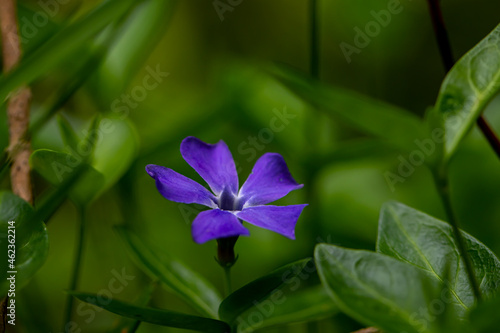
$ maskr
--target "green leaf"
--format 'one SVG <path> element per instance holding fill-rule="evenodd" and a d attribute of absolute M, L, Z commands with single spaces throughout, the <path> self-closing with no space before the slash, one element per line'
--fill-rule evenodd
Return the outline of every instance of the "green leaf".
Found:
<path fill-rule="evenodd" d="M 64 144 L 72 150 L 75 151 L 79 150 L 78 149 L 78 143 L 81 141 L 78 136 L 73 129 L 67 119 L 60 115 L 58 115 L 57 120 L 61 136 Z"/>
<path fill-rule="evenodd" d="M 82 18 L 63 29 L 35 51 L 21 61 L 20 65 L 10 72 L 0 77 L 0 103 L 4 102 L 9 93 L 24 84 L 29 84 L 42 75 L 46 73 L 73 54 L 89 41 L 89 39 L 101 31 L 107 25 L 121 17 L 132 6 L 136 5 L 139 1 L 129 0 L 111 0 L 105 2 L 97 8 Z"/>
<path fill-rule="evenodd" d="M 219 310 L 219 318 L 233 326 L 238 325 L 239 316 L 256 305 L 254 304 L 262 301 L 269 297 L 273 298 L 273 294 L 278 293 L 280 289 L 287 285 L 297 282 L 297 276 L 304 268 L 308 263 L 312 262 L 311 259 L 305 259 L 289 264 L 275 270 L 269 274 L 253 281 L 232 293 L 221 303 Z"/>
<path fill-rule="evenodd" d="M 107 104 L 111 103 L 110 98 L 113 99 L 120 95 L 133 78 L 149 56 L 151 52 L 144 52 L 144 50 L 153 50 L 156 45 L 164 35 L 174 13 L 174 8 L 177 4 L 177 0 L 148 0 L 137 6 L 127 20 L 123 24 L 123 28 L 119 31 L 119 35 L 112 46 L 101 67 L 96 78 L 99 82 L 99 90 L 97 93 L 106 95 Z"/>
<path fill-rule="evenodd" d="M 76 292 L 68 292 L 72 295 L 84 302 L 95 305 L 106 310 L 119 315 L 141 321 L 163 326 L 195 330 L 212 333 L 229 333 L 230 329 L 228 325 L 222 321 L 179 313 L 171 311 L 158 309 L 147 307 L 136 306 L 132 304 L 120 301 L 115 299 L 107 300 L 103 303 L 98 301 L 102 298 L 95 294 Z"/>
<path fill-rule="evenodd" d="M 438 285 L 424 271 L 385 255 L 377 253 L 359 250 L 352 250 L 325 244 L 318 244 L 315 250 L 315 259 L 319 275 L 325 287 L 340 309 L 352 317 L 369 326 L 374 326 L 390 333 L 397 333 L 402 332 L 413 333 L 434 332 L 432 318 L 429 312 L 428 301 L 426 297 L 430 289 L 437 289 Z"/>
<path fill-rule="evenodd" d="M 452 156 L 460 142 L 472 127 L 483 110 L 498 92 L 500 88 L 500 24 L 489 35 L 462 57 L 450 71 L 443 82 L 438 97 L 435 108 L 429 114 L 432 129 L 439 128 L 444 130 L 443 154 L 442 158 L 444 163 Z"/>
<path fill-rule="evenodd" d="M 103 116 L 97 128 L 89 135 L 95 142 L 95 148 L 91 165 L 104 176 L 104 180 L 101 192 L 111 187 L 127 171 L 137 154 L 139 144 L 139 140 L 137 132 L 133 123 L 126 119 L 122 119 L 109 114 Z"/>
<path fill-rule="evenodd" d="M 30 158 L 30 166 L 49 182 L 55 186 L 59 186 L 67 179 L 71 178 L 74 173 L 78 171 L 79 167 L 84 164 L 81 156 L 76 156 L 65 153 L 44 149 L 34 151 Z M 89 165 L 86 171 L 82 174 L 80 178 L 72 187 L 68 188 L 70 198 L 76 203 L 80 205 L 86 205 L 94 199 L 102 188 L 104 181 L 104 176 Z"/>
<path fill-rule="evenodd" d="M 286 325 L 294 323 L 314 321 L 329 317 L 338 312 L 337 307 L 331 299 L 322 285 L 317 285 L 306 289 L 288 293 L 282 293 L 279 291 L 254 305 L 254 306 L 238 317 L 238 332 L 243 333 L 252 332 L 258 329 Z"/>
<path fill-rule="evenodd" d="M 9 288 L 9 280 L 6 279 L 12 275 L 7 271 L 18 271 L 15 278 L 16 290 L 17 291 L 30 280 L 29 279 L 43 266 L 48 254 L 48 235 L 44 223 L 40 220 L 34 218 L 34 211 L 31 205 L 15 195 L 9 192 L 0 192 L 0 259 L 2 263 L 2 269 L 0 272 L 0 296 L 7 295 Z M 13 238 L 12 235 L 15 235 L 15 258 L 14 267 L 10 267 L 10 262 L 7 261 L 12 253 L 7 250 L 11 250 L 8 246 Z M 15 223 L 9 224 L 9 221 L 14 221 Z M 9 228 L 10 225 L 15 226 L 15 228 Z"/>
<path fill-rule="evenodd" d="M 122 227 L 117 227 L 116 230 L 124 241 L 130 254 L 137 265 L 153 278 L 158 280 L 168 287 L 202 314 L 209 316 L 213 318 L 217 318 L 217 310 L 221 301 L 221 297 L 216 290 L 210 283 L 176 259 L 165 253 L 163 261 L 135 235 L 128 230 Z"/>
<path fill-rule="evenodd" d="M 374 99 L 356 92 L 336 87 L 329 86 L 289 70 L 283 69 L 273 69 L 272 74 L 280 80 L 284 85 L 316 107 L 340 118 L 363 132 L 386 140 L 395 146 L 406 151 L 416 150 L 415 140 L 422 138 L 425 134 L 423 123 L 420 119 L 408 111 L 382 101 Z"/>
<path fill-rule="evenodd" d="M 463 262 L 460 257 L 451 226 L 430 216 L 402 204 L 394 202 L 389 202 L 382 207 L 379 223 L 379 232 L 377 244 L 377 251 L 393 257 L 401 261 L 408 263 L 425 271 L 435 280 L 446 284 L 452 295 L 450 300 L 457 309 L 460 316 L 464 317 L 466 310 L 473 306 L 475 301 Z M 462 233 L 479 282 L 482 293 L 485 297 L 491 297 L 498 292 L 498 286 L 500 286 L 500 262 L 493 253 L 483 244 L 465 232 Z M 447 269 L 454 273 L 445 278 Z"/>

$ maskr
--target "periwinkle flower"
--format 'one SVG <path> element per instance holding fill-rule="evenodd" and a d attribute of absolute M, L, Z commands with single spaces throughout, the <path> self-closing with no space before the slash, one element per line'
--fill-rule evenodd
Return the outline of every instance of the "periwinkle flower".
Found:
<path fill-rule="evenodd" d="M 225 142 L 221 140 L 216 144 L 208 144 L 194 137 L 187 137 L 182 141 L 180 149 L 182 155 L 185 160 L 206 182 L 212 191 L 208 191 L 204 186 L 166 167 L 151 164 L 146 166 L 146 170 L 151 177 L 155 179 L 158 191 L 167 199 L 172 201 L 189 204 L 195 203 L 207 206 L 211 209 L 199 213 L 192 223 L 192 235 L 195 242 L 202 243 L 210 240 L 249 235 L 249 231 L 243 226 L 241 220 L 245 221 L 256 226 L 276 232 L 291 239 L 295 239 L 295 226 L 302 211 L 307 204 L 283 206 L 266 205 L 287 195 L 289 192 L 304 187 L 293 179 L 282 156 L 276 153 L 267 153 L 258 159 L 249 177 L 240 189 L 237 172 L 233 158 Z"/>

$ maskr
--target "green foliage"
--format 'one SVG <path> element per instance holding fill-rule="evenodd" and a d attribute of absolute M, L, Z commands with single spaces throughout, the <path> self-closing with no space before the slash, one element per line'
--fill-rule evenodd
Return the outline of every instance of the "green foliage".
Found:
<path fill-rule="evenodd" d="M 131 256 L 137 265 L 153 278 L 159 281 L 191 305 L 202 314 L 214 318 L 218 318 L 217 310 L 221 301 L 221 297 L 215 288 L 207 281 L 180 261 L 165 253 L 161 259 L 145 244 L 135 235 L 128 230 L 122 227 L 115 228 L 124 241 Z"/>
<path fill-rule="evenodd" d="M 500 89 L 500 24 L 490 34 L 458 61 L 443 81 L 435 107 L 429 115 L 431 129 L 440 128 L 444 130 L 443 154 L 442 160 L 445 164 L 454 153 L 460 143 L 489 103 L 498 93 Z"/>
<path fill-rule="evenodd" d="M 10 280 L 6 280 L 12 275 L 7 271 L 16 271 L 13 290 L 14 294 L 31 279 L 42 266 L 46 260 L 48 255 L 48 236 L 47 231 L 43 222 L 35 217 L 35 213 L 32 206 L 17 196 L 9 192 L 3 191 L 0 194 L 0 259 L 2 263 L 2 269 L 0 272 L 0 296 L 4 296 L 10 293 Z M 11 244 L 15 244 L 15 252 L 8 246 Z"/>
<path fill-rule="evenodd" d="M 475 301 L 463 262 L 459 254 L 451 226 L 430 216 L 404 205 L 395 202 L 384 205 L 380 216 L 377 246 L 378 252 L 391 256 L 403 262 L 411 264 L 427 272 L 436 280 L 447 285 L 450 292 L 450 303 L 456 306 L 461 317 L 465 316 L 466 311 L 474 305 Z M 482 294 L 487 297 L 492 297 L 497 294 L 500 283 L 500 262 L 494 254 L 483 244 L 465 232 L 462 232 L 467 244 L 467 249 L 472 261 L 477 278 L 481 282 L 480 286 Z M 454 272 L 446 280 L 447 270 Z"/>
<path fill-rule="evenodd" d="M 119 315 L 133 319 L 158 325 L 185 329 L 189 329 L 201 331 L 209 333 L 226 333 L 230 332 L 228 325 L 221 321 L 164 310 L 147 307 L 136 306 L 132 304 L 113 299 L 102 302 L 99 301 L 99 296 L 95 294 L 74 292 L 68 292 L 80 300 L 94 305 Z"/>

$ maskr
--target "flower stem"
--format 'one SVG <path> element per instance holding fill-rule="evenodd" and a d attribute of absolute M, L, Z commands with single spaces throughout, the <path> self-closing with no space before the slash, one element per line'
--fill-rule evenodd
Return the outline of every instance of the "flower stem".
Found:
<path fill-rule="evenodd" d="M 226 266 L 222 268 L 224 269 L 224 275 L 225 291 L 225 295 L 226 297 L 230 295 L 232 292 L 231 273 L 231 266 Z"/>
<path fill-rule="evenodd" d="M 69 290 L 73 291 L 77 288 L 81 267 L 85 237 L 86 213 L 86 206 L 78 206 L 79 224 L 79 230 L 77 231 L 76 246 L 76 250 L 74 258 Z M 66 303 L 65 314 L 63 325 L 63 332 L 67 324 L 71 320 L 73 310 L 74 300 L 74 296 L 68 295 L 66 299 Z"/>
<path fill-rule="evenodd" d="M 449 182 L 447 177 L 444 172 L 442 177 L 435 173 L 434 177 L 439 194 L 442 200 L 445 211 L 453 231 L 454 237 L 456 241 L 460 256 L 464 263 L 469 282 L 472 288 L 474 295 L 478 302 L 482 300 L 482 296 L 474 270 L 472 262 L 468 252 L 464 238 L 460 229 L 459 223 L 454 214 L 451 202 L 449 188 Z"/>
<path fill-rule="evenodd" d="M 451 45 L 445 25 L 439 0 L 427 0 L 430 14 L 442 61 L 447 73 L 452 68 L 455 63 L 452 50 Z M 480 115 L 477 121 L 478 126 L 499 158 L 500 158 L 500 140 L 489 124 L 486 120 L 483 115 Z"/>

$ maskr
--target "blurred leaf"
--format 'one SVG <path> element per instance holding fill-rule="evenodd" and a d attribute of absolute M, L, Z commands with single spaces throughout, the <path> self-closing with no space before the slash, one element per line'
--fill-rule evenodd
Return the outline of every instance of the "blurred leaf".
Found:
<path fill-rule="evenodd" d="M 500 298 L 495 298 L 484 301 L 476 306 L 470 313 L 469 317 L 475 333 L 488 333 L 495 332 L 499 331 L 500 327 L 500 316 L 498 316 L 499 311 L 500 307 Z"/>
<path fill-rule="evenodd" d="M 9 289 L 9 280 L 6 279 L 12 275 L 7 271 L 17 271 L 15 282 L 17 292 L 43 265 L 48 255 L 48 235 L 44 224 L 41 220 L 34 218 L 34 211 L 31 205 L 12 193 L 3 191 L 5 192 L 0 192 L 0 259 L 2 263 L 2 269 L 0 273 L 0 296 L 5 296 Z M 15 235 L 15 258 L 14 267 L 10 267 L 11 262 L 7 262 L 13 252 L 8 252 L 8 246 L 13 238 L 7 235 Z M 15 229 L 9 229 L 9 221 L 14 221 Z M 14 230 L 14 234 L 7 230 Z"/>
<path fill-rule="evenodd" d="M 329 317 L 337 312 L 337 307 L 328 295 L 323 285 L 319 285 L 288 294 L 284 294 L 279 291 L 265 299 L 255 304 L 254 306 L 238 317 L 238 332 L 243 333 L 249 332 L 268 327 L 281 326 L 295 323 L 313 321 Z M 255 318 L 260 319 L 255 323 Z"/>
<path fill-rule="evenodd" d="M 50 183 L 58 187 L 67 179 L 71 178 L 73 174 L 77 171 L 79 166 L 84 164 L 82 156 L 76 156 L 65 153 L 44 149 L 34 151 L 30 158 L 30 166 Z M 87 170 L 81 174 L 77 182 L 70 187 L 67 188 L 69 197 L 76 203 L 80 205 L 85 205 L 92 201 L 102 188 L 104 181 L 103 175 L 90 166 L 86 166 Z"/>
<path fill-rule="evenodd" d="M 69 292 L 69 294 L 74 296 L 80 300 L 97 306 L 113 313 L 126 317 L 158 325 L 186 329 L 196 330 L 204 332 L 223 333 L 229 333 L 230 329 L 228 325 L 221 321 L 164 310 L 138 306 L 114 299 L 106 300 L 104 305 L 98 302 L 99 296 L 95 294 L 76 292 Z"/>
<path fill-rule="evenodd" d="M 237 290 L 224 299 L 219 308 L 219 315 L 221 319 L 233 326 L 238 325 L 237 320 L 241 314 L 255 306 L 255 304 L 269 297 L 274 293 L 279 292 L 279 289 L 288 284 L 294 282 L 295 276 L 301 272 L 311 259 L 304 259 L 279 268 L 267 275 L 257 279 Z"/>
<path fill-rule="evenodd" d="M 406 151 L 415 150 L 415 140 L 422 138 L 424 134 L 423 122 L 417 117 L 408 111 L 392 105 L 349 90 L 329 86 L 287 69 L 282 68 L 271 70 L 273 74 L 286 86 L 299 96 L 318 108 L 341 118 L 365 133 L 385 139 L 395 146 Z"/>
<path fill-rule="evenodd" d="M 128 230 L 122 227 L 117 227 L 116 229 L 126 245 L 129 252 L 136 264 L 153 278 L 157 279 L 168 287 L 202 314 L 209 316 L 213 318 L 217 318 L 217 310 L 221 301 L 221 298 L 215 288 L 207 281 L 195 272 L 190 269 L 178 260 L 165 253 L 164 260 L 160 260 L 138 237 Z"/>
<path fill-rule="evenodd" d="M 109 333 L 128 333 L 136 331 L 141 322 L 140 320 L 132 319 L 125 317 L 121 317 L 120 319 L 113 329 L 109 330 Z M 147 287 L 138 298 L 136 301 L 140 306 L 146 306 L 149 302 L 151 298 L 153 292 L 157 285 L 157 281 L 152 281 Z"/>
<path fill-rule="evenodd" d="M 375 326 L 389 333 L 403 332 L 412 333 L 434 332 L 432 327 L 434 323 L 430 315 L 426 295 L 431 287 L 438 287 L 424 271 L 385 255 L 377 253 L 359 250 L 352 250 L 325 244 L 318 244 L 315 250 L 315 259 L 319 274 L 330 295 L 342 311 L 363 323 L 369 326 Z"/>
<path fill-rule="evenodd" d="M 76 151 L 78 150 L 78 144 L 80 140 L 77 135 L 74 131 L 67 119 L 60 115 L 57 118 L 57 120 L 62 139 L 64 144 L 70 148 L 71 150 Z"/>
<path fill-rule="evenodd" d="M 448 74 L 442 84 L 435 107 L 430 113 L 431 129 L 440 128 L 444 129 L 443 158 L 444 163 L 450 159 L 460 142 L 472 127 L 481 113 L 500 89 L 500 24 L 490 34 L 458 61 Z"/>
<path fill-rule="evenodd" d="M 105 2 L 94 10 L 74 23 L 66 27 L 28 56 L 24 58 L 18 67 L 0 77 L 0 103 L 4 102 L 11 91 L 24 84 L 29 84 L 33 81 L 52 69 L 88 42 L 90 38 L 99 32 L 107 25 L 119 18 L 132 6 L 136 5 L 139 1 L 129 0 L 111 0 Z"/>
<path fill-rule="evenodd" d="M 149 56 L 158 42 L 163 37 L 173 15 L 177 0 L 147 0 L 138 5 L 124 24 L 116 39 L 98 72 L 97 78 L 99 90 L 97 93 L 106 95 L 106 100 L 120 95 Z M 109 100 L 105 103 L 111 103 Z"/>
<path fill-rule="evenodd" d="M 391 202 L 384 205 L 381 212 L 379 223 L 379 232 L 377 244 L 377 251 L 424 270 L 435 280 L 446 284 L 451 293 L 449 302 L 458 307 L 458 314 L 464 318 L 466 310 L 474 305 L 475 301 L 472 289 L 470 285 L 464 265 L 459 253 L 453 233 L 452 227 L 448 224 L 402 204 Z M 478 279 L 481 283 L 480 288 L 484 296 L 490 297 L 497 293 L 500 285 L 500 262 L 493 253 L 483 244 L 465 232 L 462 233 Z M 457 273 L 446 275 L 447 265 L 451 271 Z"/>
<path fill-rule="evenodd" d="M 121 119 L 112 115 L 105 115 L 99 123 L 99 125 L 93 132 L 89 132 L 88 136 L 89 140 L 95 141 L 95 147 L 93 155 L 93 160 L 91 164 L 94 168 L 104 176 L 104 182 L 101 191 L 108 189 L 127 171 L 137 154 L 139 143 L 138 135 L 134 125 L 128 119 Z"/>

